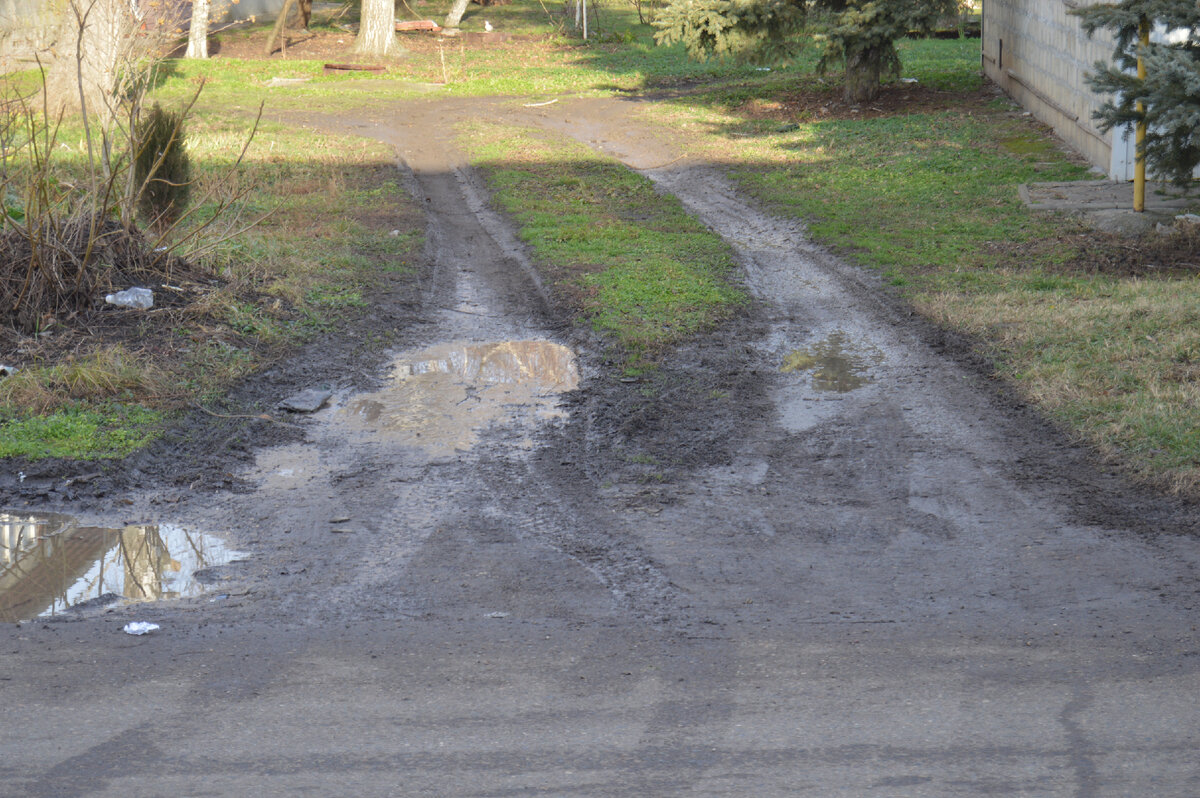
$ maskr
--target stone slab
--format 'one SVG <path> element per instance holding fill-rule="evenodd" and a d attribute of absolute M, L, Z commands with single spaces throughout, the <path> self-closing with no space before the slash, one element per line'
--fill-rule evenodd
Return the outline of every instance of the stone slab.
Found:
<path fill-rule="evenodd" d="M 1133 203 L 1133 182 L 1116 182 L 1108 180 L 1049 182 L 1024 184 L 1018 187 L 1019 195 L 1026 206 L 1033 210 L 1068 211 L 1131 210 Z M 1171 183 L 1153 181 L 1146 184 L 1146 210 L 1162 210 L 1186 208 L 1200 202 L 1200 198 L 1186 198 L 1180 189 Z"/>
<path fill-rule="evenodd" d="M 332 395 L 332 391 L 314 388 L 310 388 L 287 398 L 279 403 L 279 407 L 288 411 L 306 413 L 314 412 L 321 408 Z"/>

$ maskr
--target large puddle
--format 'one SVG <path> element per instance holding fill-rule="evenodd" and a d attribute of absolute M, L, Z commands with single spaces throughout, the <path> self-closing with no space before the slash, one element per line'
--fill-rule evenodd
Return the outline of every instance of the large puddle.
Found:
<path fill-rule="evenodd" d="M 82 527 L 70 516 L 46 513 L 32 514 L 0 512 L 0 622 L 15 622 L 54 614 L 89 601 L 144 601 L 193 596 L 205 591 L 194 575 L 202 568 L 224 564 L 242 555 L 226 547 L 219 539 L 172 525 L 139 525 L 120 528 Z"/>
<path fill-rule="evenodd" d="M 570 349 L 548 341 L 532 340 L 491 343 L 457 342 L 440 344 L 421 351 L 402 354 L 394 363 L 389 387 L 382 391 L 361 396 L 344 409 L 348 422 L 364 429 L 387 432 L 404 442 L 436 453 L 469 450 L 480 431 L 497 422 L 526 419 L 539 421 L 562 417 L 558 395 L 578 387 L 580 377 L 576 357 Z"/>
<path fill-rule="evenodd" d="M 799 372 L 811 374 L 811 384 L 814 390 L 844 393 L 855 390 L 873 382 L 870 372 L 871 365 L 881 359 L 880 353 L 865 351 L 853 345 L 844 332 L 836 331 L 823 340 L 809 346 L 795 350 L 785 356 L 781 369 L 784 373 Z"/>

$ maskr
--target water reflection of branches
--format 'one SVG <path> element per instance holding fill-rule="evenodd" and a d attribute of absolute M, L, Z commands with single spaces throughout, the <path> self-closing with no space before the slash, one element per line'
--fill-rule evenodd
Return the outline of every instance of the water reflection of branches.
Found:
<path fill-rule="evenodd" d="M 133 525 L 122 528 L 78 527 L 74 518 L 52 514 L 17 516 L 0 512 L 0 622 L 17 621 L 57 612 L 107 596 L 143 601 L 178 597 L 196 589 L 192 575 L 198 568 L 228 562 L 234 554 L 206 535 L 171 525 Z"/>
<path fill-rule="evenodd" d="M 128 526 L 123 529 L 120 536 L 120 555 L 124 565 L 124 596 L 133 599 L 157 599 L 163 597 L 162 578 L 165 569 L 178 570 L 178 563 L 172 560 L 165 544 L 159 534 L 159 527 L 155 526 Z"/>

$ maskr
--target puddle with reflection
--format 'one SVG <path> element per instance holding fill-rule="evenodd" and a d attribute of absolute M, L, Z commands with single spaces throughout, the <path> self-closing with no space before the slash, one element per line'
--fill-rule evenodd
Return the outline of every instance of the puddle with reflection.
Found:
<path fill-rule="evenodd" d="M 82 527 L 71 516 L 48 513 L 30 514 L 0 511 L 0 622 L 15 622 L 53 614 L 96 599 L 143 601 L 195 596 L 205 591 L 194 575 L 202 568 L 225 564 L 243 555 L 228 548 L 219 539 L 172 525 L 140 525 L 121 528 Z"/>
<path fill-rule="evenodd" d="M 810 372 L 814 390 L 846 393 L 862 387 L 875 381 L 869 374 L 870 365 L 880 362 L 881 356 L 878 352 L 867 353 L 855 348 L 843 332 L 836 331 L 823 340 L 808 347 L 798 349 L 785 356 L 781 371 L 786 373 L 795 372 Z"/>
<path fill-rule="evenodd" d="M 457 342 L 440 344 L 421 351 L 402 354 L 393 365 L 391 385 L 383 391 L 365 395 L 350 403 L 343 411 L 348 422 L 363 429 L 386 432 L 407 443 L 435 452 L 461 451 L 472 447 L 479 431 L 493 423 L 521 418 L 544 420 L 564 417 L 557 397 L 579 386 L 579 368 L 573 351 L 550 341 L 531 340 L 490 343 Z"/>

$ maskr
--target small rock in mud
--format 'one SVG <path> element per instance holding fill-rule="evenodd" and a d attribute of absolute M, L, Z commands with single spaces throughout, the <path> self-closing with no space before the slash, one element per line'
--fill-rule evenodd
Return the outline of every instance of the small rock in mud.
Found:
<path fill-rule="evenodd" d="M 193 579 L 198 583 L 205 585 L 214 584 L 221 581 L 225 581 L 231 578 L 220 565 L 197 570 L 193 572 Z"/>
<path fill-rule="evenodd" d="M 106 592 L 96 597 L 76 604 L 68 608 L 71 612 L 78 613 L 82 613 L 87 611 L 105 607 L 118 603 L 122 600 L 123 597 L 113 592 Z"/>
<path fill-rule="evenodd" d="M 324 389 L 306 389 L 278 403 L 281 409 L 297 412 L 309 413 L 318 411 L 332 395 L 332 391 Z"/>

